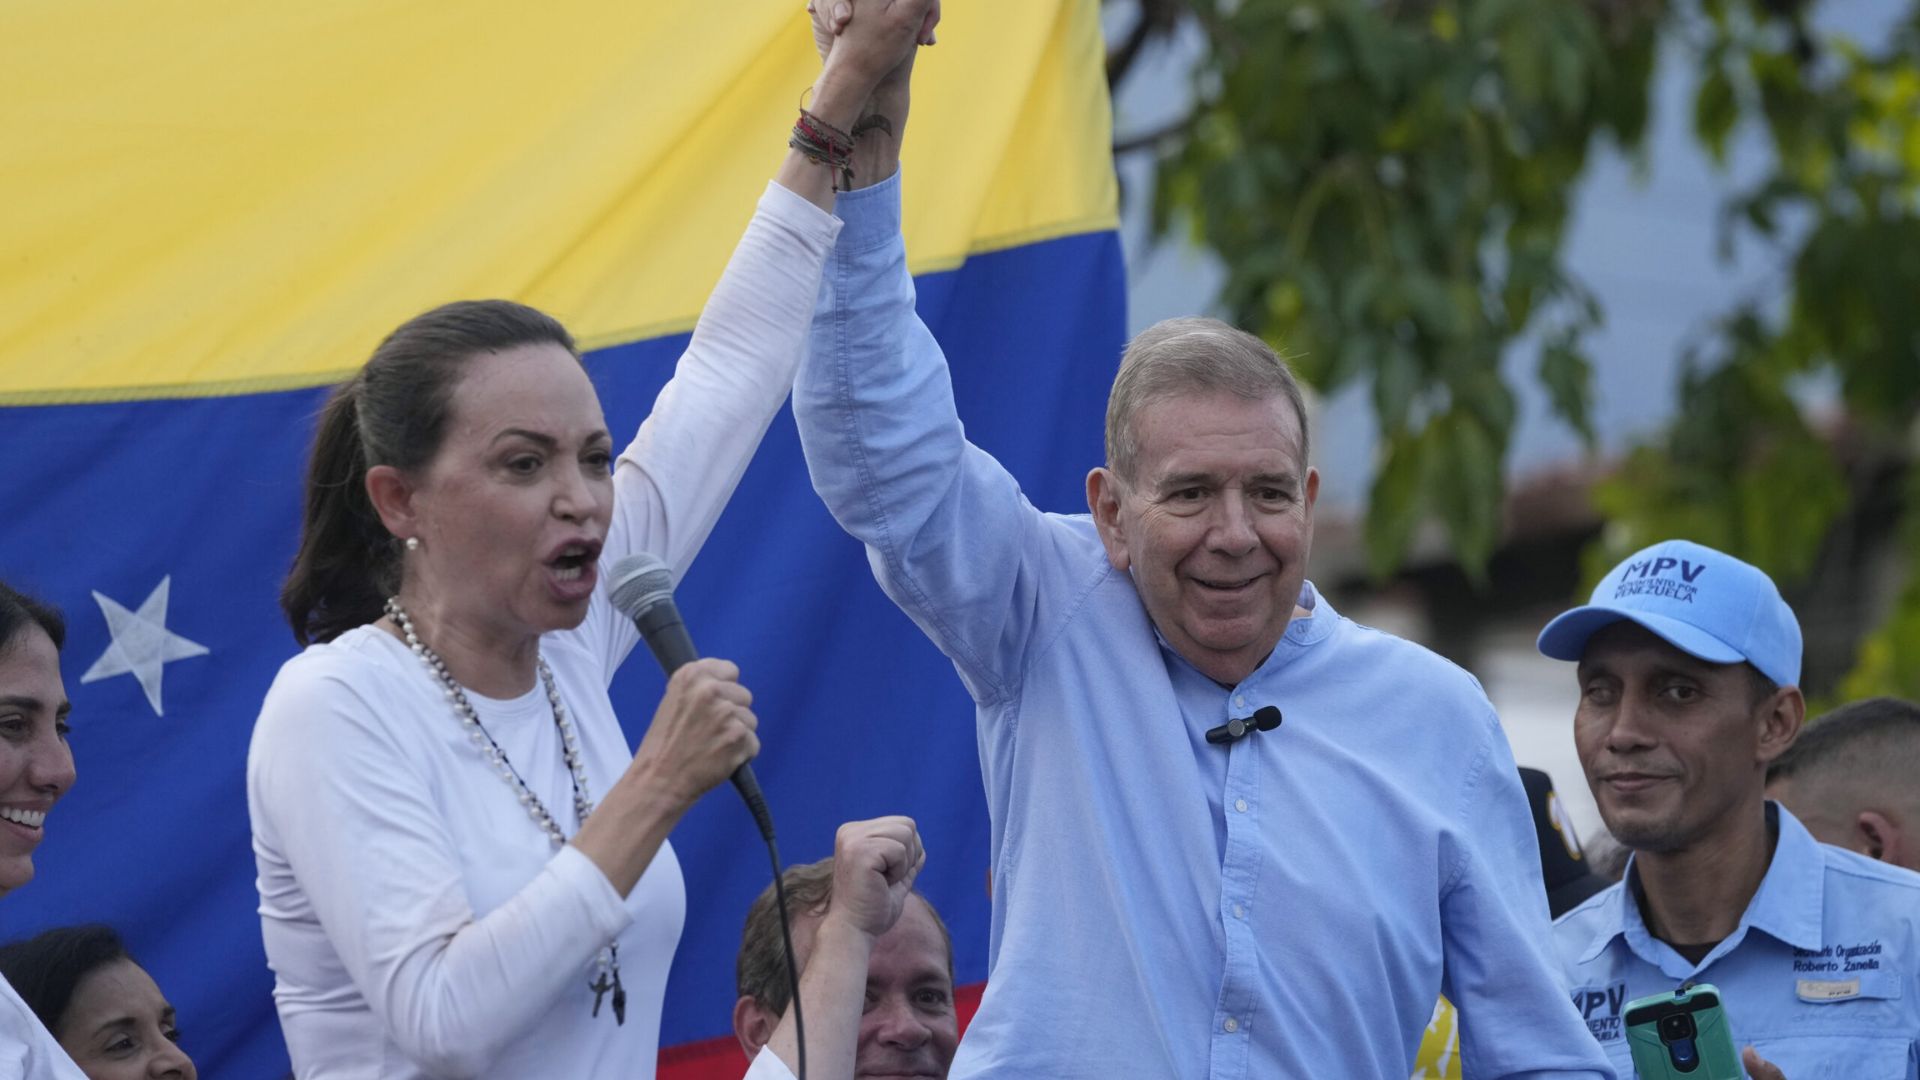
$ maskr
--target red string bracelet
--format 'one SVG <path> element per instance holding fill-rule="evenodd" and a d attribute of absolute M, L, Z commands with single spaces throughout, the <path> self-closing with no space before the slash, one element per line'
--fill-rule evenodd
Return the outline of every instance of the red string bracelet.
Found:
<path fill-rule="evenodd" d="M 826 122 L 803 107 L 789 137 L 789 146 L 813 161 L 840 173 L 840 181 L 835 184 L 834 191 L 850 190 L 854 178 L 851 164 L 854 142 L 852 135 Z"/>

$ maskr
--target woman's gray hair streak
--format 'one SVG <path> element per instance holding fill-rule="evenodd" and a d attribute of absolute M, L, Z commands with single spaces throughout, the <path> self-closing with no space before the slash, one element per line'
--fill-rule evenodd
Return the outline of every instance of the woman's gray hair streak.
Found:
<path fill-rule="evenodd" d="M 1108 467 L 1123 480 L 1134 480 L 1139 448 L 1133 418 L 1149 403 L 1173 396 L 1222 391 L 1253 402 L 1283 395 L 1291 405 L 1299 422 L 1302 467 L 1308 462 L 1309 442 L 1305 402 L 1300 386 L 1283 359 L 1260 338 L 1213 318 L 1195 316 L 1163 320 L 1143 331 L 1128 344 L 1112 388 L 1106 416 L 1105 439 Z"/>

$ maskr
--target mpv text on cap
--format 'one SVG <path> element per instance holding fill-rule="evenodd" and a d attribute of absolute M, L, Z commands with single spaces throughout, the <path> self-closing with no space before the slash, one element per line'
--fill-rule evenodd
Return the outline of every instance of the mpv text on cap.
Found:
<path fill-rule="evenodd" d="M 1565 612 L 1550 622 L 1538 636 L 1538 649 L 1549 658 L 1579 661 L 1593 632 L 1623 620 L 1633 621 L 1689 655 L 1714 663 L 1748 662 L 1777 685 L 1798 685 L 1801 670 L 1802 638 L 1797 619 L 1770 577 L 1752 565 L 1717 550 L 1686 540 L 1667 540 L 1644 549 L 1613 568 L 1595 588 L 1588 604 Z"/>

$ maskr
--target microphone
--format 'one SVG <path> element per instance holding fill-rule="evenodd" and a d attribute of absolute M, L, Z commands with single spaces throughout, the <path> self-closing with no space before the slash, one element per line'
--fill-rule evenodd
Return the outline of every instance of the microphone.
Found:
<path fill-rule="evenodd" d="M 1281 711 L 1276 707 L 1269 705 L 1256 710 L 1252 717 L 1229 719 L 1226 723 L 1208 730 L 1204 736 L 1208 743 L 1218 745 L 1230 744 L 1244 736 L 1256 731 L 1271 731 L 1281 726 L 1283 719 Z"/>
<path fill-rule="evenodd" d="M 645 552 L 629 555 L 614 563 L 610 571 L 610 598 L 614 607 L 631 619 L 661 667 L 669 675 L 699 657 L 674 601 L 672 571 L 660 558 Z M 733 773 L 730 780 L 745 802 L 763 837 L 772 843 L 774 835 L 773 824 L 762 793 L 749 763 L 743 763 Z"/>
<path fill-rule="evenodd" d="M 672 571 L 660 558 L 648 553 L 636 553 L 616 561 L 610 569 L 610 598 L 614 607 L 631 619 L 667 675 L 699 657 L 672 598 Z M 799 1079 L 806 1078 L 806 1046 L 799 973 L 791 932 L 791 915 L 771 816 L 750 764 L 745 762 L 733 772 L 730 780 L 745 802 L 769 851 L 794 1015 Z"/>

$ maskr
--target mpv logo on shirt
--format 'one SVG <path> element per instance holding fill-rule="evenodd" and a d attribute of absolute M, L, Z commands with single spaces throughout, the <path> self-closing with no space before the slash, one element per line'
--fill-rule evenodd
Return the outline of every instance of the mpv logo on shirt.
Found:
<path fill-rule="evenodd" d="M 1621 1038 L 1623 1034 L 1621 1011 L 1626 1000 L 1626 983 L 1621 981 L 1604 988 L 1584 988 L 1576 990 L 1571 994 L 1574 1007 L 1580 1011 L 1593 1037 L 1603 1043 Z"/>

